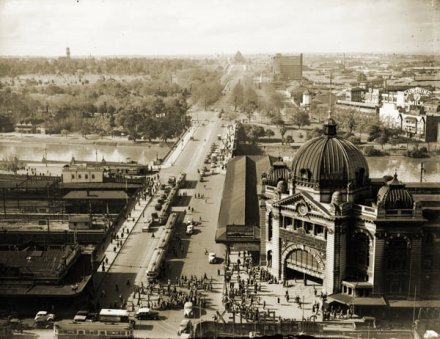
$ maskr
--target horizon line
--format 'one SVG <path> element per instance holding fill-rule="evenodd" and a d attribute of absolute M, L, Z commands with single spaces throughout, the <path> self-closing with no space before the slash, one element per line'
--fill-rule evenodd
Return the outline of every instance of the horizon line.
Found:
<path fill-rule="evenodd" d="M 438 54 L 434 52 L 407 52 L 409 51 L 401 52 L 373 52 L 369 51 L 357 52 L 356 51 L 352 52 L 347 51 L 343 52 L 294 52 L 290 51 L 270 52 L 264 52 L 244 53 L 239 50 L 232 52 L 225 53 L 221 52 L 215 53 L 180 53 L 173 54 L 169 53 L 155 54 L 80 54 L 68 57 L 71 59 L 98 58 L 134 58 L 139 57 L 143 58 L 160 57 L 204 57 L 209 56 L 213 57 L 226 56 L 234 56 L 238 51 L 244 56 L 248 55 L 251 56 L 274 55 L 279 53 L 285 55 L 298 55 L 302 54 L 304 56 L 305 54 L 312 55 L 345 55 L 345 57 L 352 55 L 393 55 L 434 56 L 438 56 Z M 0 58 L 67 58 L 65 54 L 56 55 L 8 54 L 0 54 Z"/>

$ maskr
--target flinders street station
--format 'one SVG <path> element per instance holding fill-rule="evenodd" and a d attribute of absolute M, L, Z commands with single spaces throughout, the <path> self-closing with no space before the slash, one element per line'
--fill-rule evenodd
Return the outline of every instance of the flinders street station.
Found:
<path fill-rule="evenodd" d="M 235 158 L 229 163 L 216 237 L 217 242 L 224 242 L 231 251 L 241 250 L 250 253 L 253 259 L 268 270 L 277 281 L 301 280 L 320 285 L 327 295 L 327 302 L 354 309 L 359 314 L 383 314 L 390 309 L 409 314 L 417 307 L 418 311 L 436 312 L 440 306 L 440 224 L 437 199 L 440 188 L 439 184 L 415 183 L 402 183 L 397 173 L 386 173 L 380 178 L 370 178 L 367 160 L 355 145 L 337 135 L 337 124 L 330 116 L 324 124 L 324 135 L 309 140 L 297 150 L 290 165 L 278 158 L 245 156 Z"/>
<path fill-rule="evenodd" d="M 263 177 L 262 191 L 260 197 L 260 215 L 264 215 L 264 223 L 261 229 L 261 257 L 275 277 L 282 280 L 298 276 L 321 282 L 331 300 L 364 308 L 374 306 L 411 307 L 415 297 L 428 307 L 436 300 L 440 306 L 440 287 L 437 282 L 439 277 L 440 265 L 439 251 L 440 247 L 440 226 L 425 216 L 422 202 L 416 201 L 403 182 L 399 181 L 397 172 L 393 177 L 385 177 L 382 183 L 373 184 L 369 177 L 368 163 L 362 153 L 352 143 L 337 136 L 337 125 L 331 117 L 324 123 L 324 135 L 308 141 L 295 153 L 291 169 L 283 162 L 275 162 Z"/>

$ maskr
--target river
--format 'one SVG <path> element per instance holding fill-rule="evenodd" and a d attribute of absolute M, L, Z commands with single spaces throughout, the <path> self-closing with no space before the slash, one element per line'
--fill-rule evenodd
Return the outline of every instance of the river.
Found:
<path fill-rule="evenodd" d="M 0 145 L 0 157 L 2 158 L 8 154 L 15 154 L 20 160 L 27 161 L 42 161 L 46 151 L 47 160 L 53 160 L 69 162 L 73 157 L 79 161 L 100 161 L 103 159 L 110 162 L 124 162 L 132 160 L 136 161 L 142 164 L 146 164 L 154 160 L 158 157 L 163 158 L 166 154 L 169 148 L 165 146 L 161 146 L 157 144 L 118 145 L 82 144 L 68 143 L 68 139 L 66 144 L 37 143 L 31 144 L 32 143 L 2 142 Z"/>
<path fill-rule="evenodd" d="M 20 160 L 37 161 L 41 161 L 46 150 L 48 160 L 60 160 L 68 162 L 74 157 L 78 161 L 100 161 L 104 158 L 106 161 L 125 162 L 129 160 L 133 160 L 139 163 L 144 164 L 151 162 L 157 157 L 162 158 L 168 150 L 168 148 L 157 144 L 115 145 L 85 144 L 68 143 L 68 144 L 2 142 L 0 145 L 0 158 L 7 154 L 16 154 Z M 422 159 L 417 159 L 400 156 L 386 156 L 384 157 L 367 157 L 371 178 L 379 178 L 385 175 L 392 175 L 397 171 L 398 177 L 401 181 L 408 182 L 418 182 L 420 179 L 420 165 L 423 161 L 425 169 L 423 179 L 427 182 L 440 182 L 440 156 Z"/>
<path fill-rule="evenodd" d="M 394 175 L 395 171 L 397 171 L 398 179 L 404 182 L 420 182 L 420 171 L 422 161 L 424 166 L 423 181 L 426 182 L 440 182 L 440 157 L 438 156 L 429 158 L 419 159 L 411 158 L 403 156 L 386 156 L 384 157 L 367 157 L 369 168 L 371 178 L 379 178 L 385 175 Z"/>

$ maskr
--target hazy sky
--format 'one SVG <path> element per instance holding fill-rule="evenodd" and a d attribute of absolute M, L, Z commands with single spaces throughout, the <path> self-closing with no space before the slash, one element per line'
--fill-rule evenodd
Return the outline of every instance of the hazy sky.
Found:
<path fill-rule="evenodd" d="M 440 53 L 440 0 L 129 0 L 0 0 L 0 55 L 43 55 L 52 56 L 63 55 L 67 46 L 71 48 L 72 55 L 140 55 L 233 53 L 239 49 L 242 53 L 306 52 L 385 52 Z"/>

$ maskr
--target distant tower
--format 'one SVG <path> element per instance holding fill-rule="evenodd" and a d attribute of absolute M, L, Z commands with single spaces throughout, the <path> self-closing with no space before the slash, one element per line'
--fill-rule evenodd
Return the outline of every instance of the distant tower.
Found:
<path fill-rule="evenodd" d="M 69 59 L 70 59 L 70 47 L 66 47 L 66 58 Z"/>

